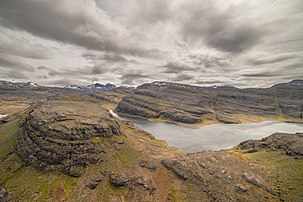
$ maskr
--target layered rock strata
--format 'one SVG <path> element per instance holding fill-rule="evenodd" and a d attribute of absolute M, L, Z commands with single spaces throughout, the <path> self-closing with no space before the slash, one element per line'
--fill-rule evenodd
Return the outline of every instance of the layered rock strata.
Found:
<path fill-rule="evenodd" d="M 96 104 L 90 104 L 55 101 L 49 101 L 31 110 L 23 126 L 17 142 L 17 152 L 27 164 L 32 164 L 36 167 L 48 170 L 58 170 L 73 176 L 78 176 L 81 174 L 80 170 L 90 164 L 100 163 L 105 160 L 105 154 L 109 148 L 108 144 L 113 143 L 113 136 L 122 136 L 119 124 L 109 116 L 111 115 Z M 119 142 L 123 145 L 123 140 Z M 73 113 L 76 109 L 77 113 Z"/>
<path fill-rule="evenodd" d="M 257 88 L 241 89 L 233 87 L 201 87 L 165 82 L 154 82 L 149 84 L 143 84 L 136 89 L 133 94 L 123 98 L 118 105 L 116 111 L 120 113 L 144 117 L 170 120 L 189 124 L 193 124 L 211 120 L 224 123 L 238 123 L 242 121 L 254 121 L 259 118 L 266 117 L 282 117 L 302 120 L 303 108 L 303 87 L 295 85 L 279 85 L 268 88 Z"/>
<path fill-rule="evenodd" d="M 276 133 L 271 135 L 260 140 L 250 140 L 240 143 L 238 147 L 241 149 L 248 150 L 248 152 L 256 152 L 263 149 L 267 149 L 275 151 L 277 150 L 281 150 L 285 152 L 288 155 L 294 156 L 302 158 L 303 156 L 303 133 L 290 134 L 284 133 Z"/>

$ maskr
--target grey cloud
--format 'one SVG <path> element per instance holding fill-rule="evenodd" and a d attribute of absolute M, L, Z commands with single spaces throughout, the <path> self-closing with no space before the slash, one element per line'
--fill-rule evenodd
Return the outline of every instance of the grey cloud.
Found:
<path fill-rule="evenodd" d="M 172 12 L 171 8 L 172 2 L 165 1 L 161 0 L 152 0 L 154 1 L 146 0 L 135 1 L 131 0 L 97 0 L 97 5 L 108 13 L 112 13 L 114 17 L 127 16 L 129 25 L 136 26 L 139 24 L 143 24 L 146 26 L 153 25 L 156 23 L 164 21 L 171 18 Z M 119 5 L 119 7 L 116 6 Z"/>
<path fill-rule="evenodd" d="M 95 65 L 94 66 L 91 71 L 91 74 L 103 74 L 108 72 L 112 69 L 106 64 L 104 63 L 100 63 Z"/>
<path fill-rule="evenodd" d="M 43 85 L 59 86 L 76 85 L 85 85 L 93 83 L 94 81 L 98 81 L 98 78 L 94 77 L 91 77 L 83 75 L 77 76 L 71 75 L 69 75 L 63 78 L 51 78 L 47 80 L 38 82 L 41 83 L 45 84 Z"/>
<path fill-rule="evenodd" d="M 128 60 L 124 57 L 120 55 L 112 53 L 107 53 L 100 55 L 98 55 L 90 53 L 83 53 L 81 56 L 88 60 L 96 61 L 97 60 L 105 60 L 111 62 L 127 62 Z"/>
<path fill-rule="evenodd" d="M 99 75 L 104 74 L 110 72 L 114 72 L 120 69 L 119 68 L 118 66 L 113 66 L 109 63 L 103 62 L 105 63 L 98 63 L 92 66 L 88 66 L 80 68 L 74 69 L 76 68 L 66 68 L 62 70 L 59 70 L 59 71 L 48 67 L 42 66 L 37 67 L 37 69 L 42 70 L 48 70 L 49 72 L 48 74 L 51 76 L 75 76 L 80 75 L 78 76 L 89 75 Z"/>
<path fill-rule="evenodd" d="M 44 83 L 47 85 L 60 86 L 74 85 L 77 84 L 79 85 L 84 84 L 86 84 L 86 83 L 80 80 L 81 81 L 73 79 L 66 78 L 68 79 L 62 79 L 50 80 Z"/>
<path fill-rule="evenodd" d="M 252 22 L 236 22 L 235 15 L 237 7 L 231 7 L 228 9 L 223 10 L 218 8 L 214 1 L 201 2 L 199 3 L 190 1 L 182 7 L 185 11 L 186 10 L 184 19 L 182 22 L 181 33 L 186 40 L 191 41 L 203 41 L 208 45 L 224 52 L 239 53 L 249 49 L 260 43 L 262 38 L 266 32 L 264 27 L 259 27 Z"/>
<path fill-rule="evenodd" d="M 48 74 L 50 76 L 64 75 L 69 75 L 69 73 L 67 72 L 59 72 L 55 70 L 50 70 Z"/>
<path fill-rule="evenodd" d="M 229 59 L 225 57 L 213 56 L 214 55 L 204 54 L 200 54 L 191 53 L 188 57 L 194 65 L 198 66 L 202 66 L 208 68 L 213 67 L 217 67 L 217 66 L 221 67 L 224 66 L 228 66 L 229 64 Z"/>
<path fill-rule="evenodd" d="M 120 54 L 109 52 L 100 54 L 96 54 L 87 52 L 88 53 L 85 53 L 81 54 L 82 57 L 86 59 L 89 63 L 93 64 L 100 63 L 100 61 L 107 62 L 105 63 L 112 64 L 116 63 L 119 64 L 138 64 L 138 61 L 134 59 L 128 59 L 127 57 L 123 56 Z"/>
<path fill-rule="evenodd" d="M 51 54 L 51 50 L 48 48 L 42 45 L 38 44 L 34 44 L 25 39 L 18 39 L 7 36 L 10 34 L 3 31 L 5 30 L 1 29 L 0 30 L 0 53 L 10 55 L 19 56 L 28 58 L 39 59 L 45 59 L 50 58 Z"/>
<path fill-rule="evenodd" d="M 139 70 L 130 70 L 132 71 L 128 71 L 122 74 L 120 78 L 122 82 L 122 84 L 133 85 L 139 84 L 138 83 L 139 81 L 143 79 L 147 79 L 151 78 L 151 76 L 146 74 Z"/>
<path fill-rule="evenodd" d="M 121 35 L 121 32 L 117 25 L 112 22 L 105 12 L 96 6 L 95 1 L 78 1 L 58 0 L 50 1 L 20 0 L 2 0 L 0 10 L 1 25 L 17 30 L 21 29 L 38 36 L 66 43 L 73 44 L 94 50 L 102 50 L 127 54 L 132 55 L 138 55 L 153 54 L 156 49 L 145 49 L 128 40 Z"/>
<path fill-rule="evenodd" d="M 170 18 L 171 16 L 171 11 L 169 7 L 170 5 L 167 1 L 159 0 L 155 0 L 151 1 L 147 0 L 142 0 L 137 2 L 140 9 L 136 9 L 136 6 L 134 12 L 135 12 L 133 22 L 138 23 L 138 21 L 140 21 L 146 25 L 152 24 L 152 25 L 159 22 L 164 21 Z"/>
<path fill-rule="evenodd" d="M 249 77 L 275 77 L 280 75 L 279 73 L 273 72 L 264 72 L 260 73 L 256 73 L 246 74 L 242 74 L 242 76 Z"/>
<path fill-rule="evenodd" d="M 267 57 L 260 58 L 254 59 L 252 59 L 248 60 L 248 64 L 253 65 L 260 65 L 276 63 L 286 61 L 288 60 L 297 58 L 299 56 L 297 56 L 293 54 L 280 54 L 278 55 L 274 55 Z"/>
<path fill-rule="evenodd" d="M 266 78 L 275 77 L 295 79 L 299 77 L 303 78 L 303 62 L 299 61 L 299 62 L 292 63 L 277 67 L 276 69 L 273 69 L 272 66 L 267 66 L 262 68 L 256 69 L 248 69 L 241 73 L 240 76 L 258 78 L 256 77 L 262 78 Z"/>
<path fill-rule="evenodd" d="M 262 38 L 264 34 L 260 29 L 251 25 L 241 25 L 238 27 L 231 29 L 222 31 L 222 32 L 217 34 L 216 33 L 214 37 L 212 37 L 210 32 L 208 37 L 210 37 L 207 41 L 208 44 L 220 50 L 228 52 L 237 53 L 247 50 L 255 46 L 260 43 Z"/>
<path fill-rule="evenodd" d="M 21 70 L 25 71 L 34 72 L 35 70 L 35 68 L 28 64 L 22 62 L 16 61 L 19 59 L 14 58 L 10 58 L 6 57 L 4 58 L 1 54 L 0 56 L 0 67 L 6 68 L 9 69 Z"/>
<path fill-rule="evenodd" d="M 79 75 L 79 76 L 83 75 L 87 75 L 91 73 L 89 72 L 92 70 L 87 71 L 87 69 L 86 68 L 82 68 L 74 69 L 72 68 L 59 71 L 53 69 L 49 69 L 48 67 L 49 71 L 48 75 L 51 76 L 75 76 Z"/>
<path fill-rule="evenodd" d="M 191 66 L 187 64 L 176 61 L 172 61 L 174 62 L 169 62 L 165 65 L 160 67 L 166 69 L 162 72 L 167 73 L 169 73 L 178 74 L 185 71 L 195 71 L 196 69 L 196 68 Z"/>
<path fill-rule="evenodd" d="M 298 72 L 300 73 L 294 72 L 288 72 L 286 75 L 286 72 L 259 72 L 261 73 L 244 74 L 242 76 L 250 78 L 261 78 L 265 79 L 273 78 L 277 78 L 277 80 L 284 79 L 292 80 L 297 79 L 301 79 L 303 76 L 303 72 Z M 273 84 L 275 84 L 274 82 Z"/>
<path fill-rule="evenodd" d="M 189 74 L 179 74 L 181 75 L 177 75 L 177 76 L 173 78 L 173 81 L 180 81 L 178 82 L 183 81 L 190 81 L 194 79 L 194 76 Z"/>
<path fill-rule="evenodd" d="M 83 1 L 63 0 L 2 0 L 0 8 L 0 71 L 7 73 L 11 71 L 21 71 L 33 81 L 39 83 L 41 76 L 47 76 L 47 81 L 63 83 L 72 82 L 91 82 L 92 77 L 124 84 L 133 85 L 152 81 L 153 79 L 169 81 L 179 80 L 185 83 L 195 84 L 228 83 L 240 85 L 265 86 L 281 80 L 303 77 L 302 60 L 303 56 L 302 41 L 303 25 L 301 0 L 286 1 L 282 0 L 248 1 L 232 0 L 228 1 L 218 0 L 178 0 L 174 1 L 156 0 L 87 0 Z"/>
<path fill-rule="evenodd" d="M 28 79 L 28 77 L 23 73 L 19 71 L 9 71 L 6 75 L 7 78 L 20 79 Z"/>
<path fill-rule="evenodd" d="M 43 76 L 37 76 L 37 79 L 41 80 L 39 79 L 41 79 L 45 80 L 49 78 L 45 75 L 41 75 Z"/>
<path fill-rule="evenodd" d="M 54 69 L 44 66 L 43 67 L 42 65 L 35 68 L 38 70 L 44 70 L 51 71 Z"/>

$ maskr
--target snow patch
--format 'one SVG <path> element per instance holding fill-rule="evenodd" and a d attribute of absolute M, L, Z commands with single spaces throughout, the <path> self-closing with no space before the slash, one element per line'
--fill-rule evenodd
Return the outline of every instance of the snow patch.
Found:
<path fill-rule="evenodd" d="M 0 114 L 0 119 L 5 117 L 9 115 L 6 115 Z"/>
<path fill-rule="evenodd" d="M 120 118 L 116 113 L 111 110 L 108 110 L 113 117 Z"/>

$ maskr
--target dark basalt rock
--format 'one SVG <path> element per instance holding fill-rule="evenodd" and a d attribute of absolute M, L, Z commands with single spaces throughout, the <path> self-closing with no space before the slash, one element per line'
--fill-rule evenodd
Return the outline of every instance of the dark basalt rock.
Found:
<path fill-rule="evenodd" d="M 191 178 L 192 173 L 184 166 L 179 162 L 175 160 L 162 160 L 161 163 L 164 166 L 168 169 L 175 173 L 177 176 L 184 180 L 187 180 Z"/>
<path fill-rule="evenodd" d="M 124 175 L 120 175 L 113 173 L 111 173 L 110 176 L 110 184 L 115 187 L 126 187 L 131 180 L 129 177 L 129 176 Z"/>
<path fill-rule="evenodd" d="M 104 139 L 110 142 L 115 142 L 111 140 L 113 136 L 123 136 L 120 130 L 120 126 L 115 120 L 111 120 L 110 116 L 106 111 L 94 104 L 86 105 L 80 103 L 54 102 L 47 102 L 40 106 L 35 107 L 29 114 L 23 126 L 17 142 L 17 151 L 25 163 L 33 165 L 44 170 L 58 170 L 74 177 L 80 176 L 83 168 L 90 164 L 99 163 L 106 160 L 104 155 L 107 151 L 108 147 L 104 141 L 99 141 Z M 119 145 L 123 145 L 123 141 L 120 141 Z"/>
<path fill-rule="evenodd" d="M 126 102 L 122 101 L 120 101 L 116 109 L 116 110 L 118 113 L 134 115 L 135 116 L 141 116 L 147 118 L 155 118 L 159 117 L 157 113 L 148 110 L 140 107 L 131 105 Z"/>
<path fill-rule="evenodd" d="M 260 140 L 251 140 L 245 141 L 239 144 L 238 146 L 239 148 L 244 150 L 248 150 L 248 152 L 254 152 L 258 151 L 262 149 L 279 150 L 283 150 L 288 155 L 302 157 L 303 155 L 303 134 L 301 133 L 292 134 L 282 133 L 276 133 Z"/>
<path fill-rule="evenodd" d="M 242 175 L 241 173 L 241 177 L 246 181 L 258 187 L 261 187 L 263 184 L 263 182 L 259 179 L 256 177 L 252 175 L 247 173 L 243 173 Z"/>
<path fill-rule="evenodd" d="M 151 180 L 143 180 L 145 179 L 141 176 L 135 176 L 128 173 L 111 173 L 110 176 L 110 181 L 109 181 L 112 186 L 117 187 L 127 188 L 133 190 L 134 190 L 137 188 L 141 188 L 146 191 L 151 195 L 152 195 L 157 188 Z"/>
<path fill-rule="evenodd" d="M 201 118 L 195 117 L 194 116 L 184 112 L 182 112 L 175 110 L 169 110 L 171 111 L 164 112 L 163 115 L 164 118 L 179 122 L 192 124 L 201 122 L 202 120 Z"/>
<path fill-rule="evenodd" d="M 154 162 L 143 160 L 140 161 L 140 166 L 144 168 L 146 168 L 151 171 L 156 171 L 157 170 L 157 166 L 155 162 Z"/>
<path fill-rule="evenodd" d="M 233 87 L 201 87 L 165 82 L 154 82 L 149 84 L 143 84 L 136 89 L 133 94 L 123 98 L 124 99 L 118 103 L 117 112 L 148 118 L 162 118 L 179 122 L 193 124 L 201 122 L 210 117 L 214 117 L 217 121 L 225 123 L 237 123 L 240 121 L 233 118 L 234 115 L 243 115 L 244 117 L 255 116 L 285 116 L 300 119 L 303 115 L 303 85 L 287 85 L 277 86 L 270 88 L 258 88 L 240 89 Z"/>
<path fill-rule="evenodd" d="M 247 190 L 243 185 L 239 184 L 238 183 L 235 187 L 235 191 L 241 193 L 243 193 L 247 191 Z"/>

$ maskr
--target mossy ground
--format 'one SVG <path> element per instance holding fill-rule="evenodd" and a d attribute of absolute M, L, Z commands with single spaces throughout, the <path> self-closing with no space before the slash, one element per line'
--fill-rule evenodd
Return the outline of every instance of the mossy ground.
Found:
<path fill-rule="evenodd" d="M 268 179 L 272 187 L 279 197 L 280 198 L 285 201 L 299 201 L 303 199 L 303 159 L 297 159 L 291 156 L 286 155 L 281 153 L 281 151 L 267 151 L 263 150 L 258 152 L 252 153 L 240 153 L 244 158 L 249 161 L 257 164 L 267 169 L 268 169 Z"/>
<path fill-rule="evenodd" d="M 139 159 L 144 158 L 140 152 L 137 153 L 134 147 L 134 143 L 132 139 L 123 137 L 123 143 L 119 149 L 115 148 L 112 142 L 121 142 L 121 136 L 115 136 L 110 139 L 101 137 L 92 141 L 97 144 L 101 143 L 109 149 L 106 153 L 106 158 L 104 163 L 89 165 L 82 176 L 78 178 L 74 178 L 62 173 L 55 171 L 41 171 L 29 165 L 25 165 L 16 152 L 16 142 L 22 123 L 24 116 L 13 117 L 9 122 L 0 125 L 0 183 L 7 191 L 11 193 L 15 201 L 60 201 L 64 200 L 71 201 L 77 200 L 81 198 L 94 201 L 108 201 L 115 198 L 127 195 L 125 188 L 114 188 L 109 182 L 109 173 L 113 172 L 118 173 L 124 173 L 128 170 L 130 175 L 136 175 Z M 86 185 L 93 179 L 92 176 L 99 175 L 103 170 L 106 174 L 96 189 L 90 190 Z M 131 129 L 129 132 L 134 134 L 137 131 Z M 161 143 L 155 140 L 155 143 L 162 147 Z M 85 197 L 79 194 L 86 193 Z M 125 129 L 128 127 L 122 127 Z"/>
<path fill-rule="evenodd" d="M 9 122 L 5 124 L 2 124 L 2 126 L 0 126 L 0 159 L 4 158 L 7 155 L 12 152 L 14 152 L 16 143 L 17 135 L 19 131 L 19 127 L 20 121 L 17 119 L 14 120 Z"/>

